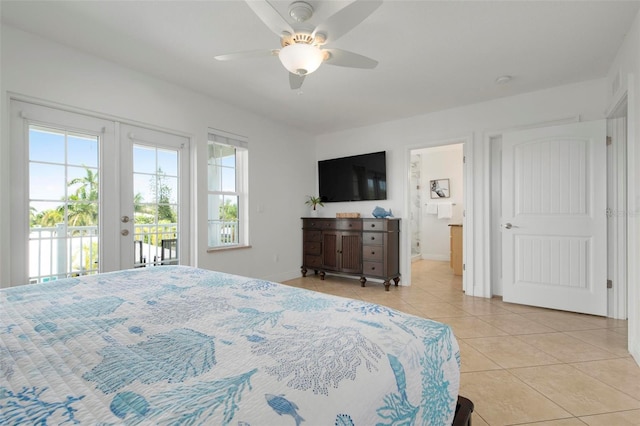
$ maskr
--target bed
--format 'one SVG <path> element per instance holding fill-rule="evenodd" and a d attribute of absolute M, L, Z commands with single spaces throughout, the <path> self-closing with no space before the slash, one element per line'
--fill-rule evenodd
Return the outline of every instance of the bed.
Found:
<path fill-rule="evenodd" d="M 162 266 L 107 273 L 9 288 L 0 291 L 0 424 L 141 424 L 326 425 L 452 425 L 458 408 L 460 350 L 449 326 L 410 315 L 379 305 L 328 295 L 266 281 L 183 266 Z"/>

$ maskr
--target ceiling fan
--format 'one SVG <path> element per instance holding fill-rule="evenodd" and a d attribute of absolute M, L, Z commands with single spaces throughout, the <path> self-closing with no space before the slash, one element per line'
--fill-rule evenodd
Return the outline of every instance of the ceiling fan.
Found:
<path fill-rule="evenodd" d="M 334 14 L 315 28 L 309 28 L 303 23 L 311 18 L 314 11 L 312 6 L 304 1 L 294 1 L 288 8 L 289 15 L 297 22 L 293 26 L 283 18 L 273 6 L 265 0 L 246 0 L 247 4 L 264 23 L 270 29 L 280 37 L 281 48 L 277 49 L 248 51 L 215 56 L 217 60 L 222 61 L 270 56 L 277 56 L 283 65 L 289 72 L 290 89 L 299 89 L 302 85 L 306 76 L 316 70 L 322 63 L 353 68 L 374 69 L 379 62 L 368 57 L 344 50 L 335 48 L 324 48 L 325 44 L 333 42 L 350 31 L 364 20 L 382 4 L 382 0 L 356 0 Z"/>

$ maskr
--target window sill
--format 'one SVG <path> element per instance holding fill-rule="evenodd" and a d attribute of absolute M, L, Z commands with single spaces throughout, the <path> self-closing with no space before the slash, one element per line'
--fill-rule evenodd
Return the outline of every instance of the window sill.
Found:
<path fill-rule="evenodd" d="M 228 251 L 244 249 L 252 248 L 252 246 L 250 245 L 235 245 L 233 246 L 212 247 L 207 248 L 207 253 L 211 253 L 224 251 Z"/>

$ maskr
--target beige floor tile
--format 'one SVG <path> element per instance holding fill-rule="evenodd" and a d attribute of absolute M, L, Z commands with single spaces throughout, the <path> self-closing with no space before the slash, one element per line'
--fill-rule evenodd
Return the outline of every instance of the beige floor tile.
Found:
<path fill-rule="evenodd" d="M 569 418 L 567 419 L 562 419 L 531 423 L 525 423 L 518 426 L 585 426 L 585 423 L 577 418 Z"/>
<path fill-rule="evenodd" d="M 558 359 L 512 336 L 502 336 L 498 337 L 487 337 L 466 339 L 465 342 L 480 352 L 492 361 L 504 368 L 511 368 L 555 364 L 562 363 Z"/>
<path fill-rule="evenodd" d="M 485 371 L 501 369 L 501 367 L 470 345 L 464 340 L 458 338 L 458 343 L 460 348 L 461 360 L 461 372 Z"/>
<path fill-rule="evenodd" d="M 558 331 L 566 331 L 589 330 L 599 327 L 591 321 L 584 319 L 584 315 L 565 312 L 553 311 L 549 311 L 547 312 L 521 313 L 522 316 Z"/>
<path fill-rule="evenodd" d="M 512 369 L 508 370 L 526 383 L 575 416 L 584 416 L 640 408 L 640 402 L 621 392 L 583 373 L 570 365 L 560 365 L 542 366 Z"/>
<path fill-rule="evenodd" d="M 490 425 L 507 425 L 572 417 L 568 412 L 505 370 L 495 371 L 462 373 L 460 393 L 474 402 L 474 411 Z"/>
<path fill-rule="evenodd" d="M 498 298 L 492 298 L 491 302 L 504 309 L 512 313 L 535 313 L 548 312 L 548 309 L 530 306 L 504 302 Z"/>
<path fill-rule="evenodd" d="M 627 327 L 627 320 L 622 320 L 611 318 L 589 315 L 585 315 L 581 318 L 584 320 L 592 323 L 600 328 L 612 328 Z"/>
<path fill-rule="evenodd" d="M 449 302 L 453 305 L 473 315 L 480 316 L 488 315 L 509 314 L 511 312 L 497 305 L 490 302 L 489 300 L 480 298 L 466 298 L 459 301 Z"/>
<path fill-rule="evenodd" d="M 409 302 L 416 310 L 422 313 L 424 317 L 434 318 L 457 317 L 470 316 L 470 314 L 448 303 L 444 302 L 436 303 L 432 302 L 426 303 L 415 303 Z"/>
<path fill-rule="evenodd" d="M 461 339 L 478 337 L 501 336 L 507 335 L 508 334 L 482 321 L 476 317 L 457 317 L 443 318 L 435 317 L 436 320 L 447 324 L 451 326 L 456 337 Z"/>
<path fill-rule="evenodd" d="M 574 362 L 587 361 L 616 358 L 616 355 L 610 352 L 589 344 L 579 339 L 564 333 L 556 332 L 558 333 L 549 333 L 517 336 L 517 338 L 555 357 L 563 362 Z"/>
<path fill-rule="evenodd" d="M 616 332 L 611 329 L 600 329 L 596 330 L 576 331 L 566 333 L 569 335 L 590 344 L 620 356 L 625 356 L 629 354 L 627 343 L 627 337 Z"/>
<path fill-rule="evenodd" d="M 628 337 L 628 328 L 626 327 L 615 327 L 617 328 L 613 328 L 609 329 L 611 330 L 626 337 Z"/>
<path fill-rule="evenodd" d="M 474 426 L 490 426 L 485 420 L 476 413 L 474 413 L 476 412 L 472 413 L 471 424 Z"/>
<path fill-rule="evenodd" d="M 640 409 L 620 412 L 612 413 L 583 417 L 579 417 L 584 423 L 590 426 L 635 426 L 640 425 Z"/>
<path fill-rule="evenodd" d="M 625 393 L 640 401 L 640 368 L 632 358 L 621 358 L 611 360 L 595 361 L 571 364 L 576 368 L 588 375 L 601 381 Z"/>
<path fill-rule="evenodd" d="M 507 314 L 505 315 L 495 315 L 483 316 L 482 320 L 506 332 L 511 335 L 533 334 L 548 333 L 556 331 L 535 321 L 526 318 L 517 314 Z"/>

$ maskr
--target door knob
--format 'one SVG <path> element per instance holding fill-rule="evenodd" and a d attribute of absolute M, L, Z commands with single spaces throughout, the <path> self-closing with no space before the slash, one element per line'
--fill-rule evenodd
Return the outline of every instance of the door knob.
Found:
<path fill-rule="evenodd" d="M 128 223 L 130 219 L 129 217 L 125 215 L 126 216 L 122 216 L 120 220 L 124 223 Z"/>
<path fill-rule="evenodd" d="M 120 231 L 121 235 L 123 236 L 127 236 L 129 234 L 129 230 L 125 229 L 124 229 Z"/>
<path fill-rule="evenodd" d="M 502 226 L 507 229 L 510 229 L 514 226 L 510 223 L 507 223 L 503 225 Z"/>

